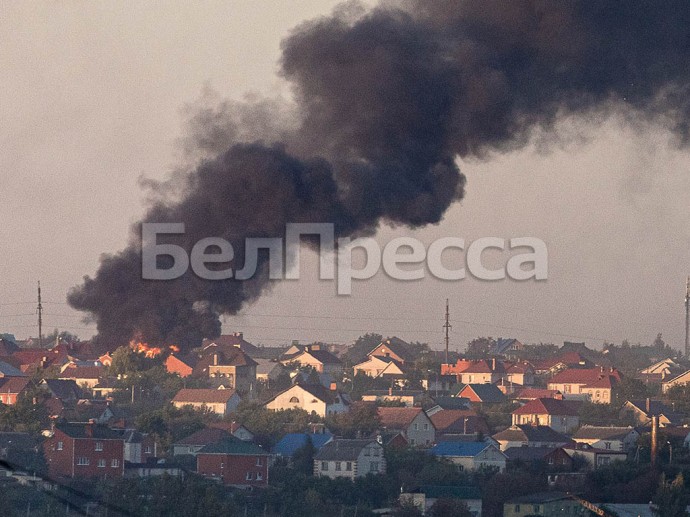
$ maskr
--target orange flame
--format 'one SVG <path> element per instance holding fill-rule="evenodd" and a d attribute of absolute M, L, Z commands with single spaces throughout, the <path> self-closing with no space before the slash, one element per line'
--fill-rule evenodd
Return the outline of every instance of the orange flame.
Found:
<path fill-rule="evenodd" d="M 158 347 L 153 347 L 144 342 L 134 340 L 130 342 L 130 347 L 137 353 L 144 354 L 148 358 L 154 358 L 159 356 L 164 352 L 164 348 Z M 180 348 L 176 345 L 171 345 L 167 347 L 171 352 L 179 352 Z"/>

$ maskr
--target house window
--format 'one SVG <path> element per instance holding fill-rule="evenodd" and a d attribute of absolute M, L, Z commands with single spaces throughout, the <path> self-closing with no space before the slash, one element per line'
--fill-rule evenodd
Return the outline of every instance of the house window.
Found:
<path fill-rule="evenodd" d="M 57 450 L 63 450 L 63 445 L 64 445 L 62 441 L 58 441 L 60 442 L 57 442 Z"/>
<path fill-rule="evenodd" d="M 367 447 L 364 451 L 364 455 L 367 456 L 371 456 L 371 450 L 368 448 Z"/>
<path fill-rule="evenodd" d="M 328 462 L 324 461 L 322 461 L 321 464 L 321 470 L 323 471 L 327 471 L 329 470 L 328 466 Z"/>
<path fill-rule="evenodd" d="M 263 480 L 263 474 L 259 472 L 257 472 L 256 475 L 256 480 L 259 481 Z"/>
<path fill-rule="evenodd" d="M 414 429 L 416 432 L 419 428 L 419 426 L 416 422 L 414 425 Z"/>
<path fill-rule="evenodd" d="M 104 459 L 99 459 L 98 462 L 98 467 L 101 468 L 105 468 L 106 466 L 106 460 Z"/>
<path fill-rule="evenodd" d="M 95 445 L 95 450 L 98 451 L 103 451 L 103 442 L 96 442 Z"/>
<path fill-rule="evenodd" d="M 291 403 L 299 403 L 299 401 L 298 397 L 293 397 L 288 401 Z"/>
<path fill-rule="evenodd" d="M 377 462 L 371 462 L 370 465 L 370 472 L 378 472 L 379 470 L 379 463 Z"/>
<path fill-rule="evenodd" d="M 554 459 L 553 457 L 549 457 L 548 463 L 550 464 L 548 465 L 553 465 L 554 463 Z"/>
<path fill-rule="evenodd" d="M 263 459 L 261 457 L 257 457 L 256 464 L 256 466 L 263 466 Z"/>
<path fill-rule="evenodd" d="M 610 450 L 611 448 L 611 443 L 609 442 L 605 442 L 605 449 Z"/>
<path fill-rule="evenodd" d="M 249 481 L 253 480 L 253 473 L 251 472 L 247 472 L 246 475 L 246 480 Z"/>
<path fill-rule="evenodd" d="M 533 510 L 535 513 L 539 513 L 540 511 L 540 505 L 533 505 Z"/>
<path fill-rule="evenodd" d="M 346 471 L 352 471 L 352 462 L 346 462 Z"/>
<path fill-rule="evenodd" d="M 426 423 L 424 425 L 423 423 L 423 428 L 426 432 L 429 428 L 429 425 Z"/>
<path fill-rule="evenodd" d="M 145 448 L 145 453 L 147 454 L 151 454 L 152 452 L 152 447 L 149 445 L 148 444 Z"/>
<path fill-rule="evenodd" d="M 90 465 L 90 461 L 89 458 L 85 457 L 78 457 L 77 460 L 77 465 L 81 466 L 85 466 Z"/>
<path fill-rule="evenodd" d="M 119 460 L 117 459 L 112 459 L 111 462 L 111 466 L 112 468 L 116 468 L 119 467 Z"/>
<path fill-rule="evenodd" d="M 601 392 L 597 390 L 595 394 L 595 398 L 598 399 L 600 399 L 601 395 Z"/>
<path fill-rule="evenodd" d="M 378 448 L 374 448 L 372 451 L 372 455 L 375 457 L 377 457 L 379 456 L 379 452 Z"/>
<path fill-rule="evenodd" d="M 521 505 L 515 505 L 514 511 L 516 512 L 520 512 L 521 511 L 520 506 Z"/>
<path fill-rule="evenodd" d="M 342 470 L 341 467 L 341 462 L 336 462 L 335 465 L 335 469 L 336 471 L 340 471 Z"/>
<path fill-rule="evenodd" d="M 416 442 L 414 438 L 412 438 L 411 440 L 410 438 L 410 443 L 412 446 L 416 445 Z"/>

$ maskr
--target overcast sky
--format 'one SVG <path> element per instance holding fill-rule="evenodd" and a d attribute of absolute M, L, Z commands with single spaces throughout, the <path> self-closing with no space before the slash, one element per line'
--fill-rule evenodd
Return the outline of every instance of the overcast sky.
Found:
<path fill-rule="evenodd" d="M 141 176 L 163 179 L 181 163 L 184 109 L 211 89 L 221 98 L 289 96 L 289 90 L 276 73 L 280 41 L 297 23 L 329 12 L 337 2 L 325 0 L 279 2 L 254 0 L 223 2 L 5 2 L 0 5 L 0 193 L 0 289 L 0 330 L 23 338 L 37 333 L 35 311 L 36 281 L 41 279 L 45 303 L 44 331 L 69 330 L 87 339 L 96 331 L 65 304 L 66 291 L 96 270 L 100 254 L 115 252 L 126 244 L 130 225 L 144 212 L 145 193 L 139 185 Z M 549 280 L 542 282 L 486 282 L 469 278 L 459 282 L 441 282 L 429 278 L 412 283 L 392 280 L 383 274 L 354 284 L 352 297 L 337 297 L 334 283 L 316 281 L 316 272 L 304 272 L 300 281 L 284 282 L 237 316 L 225 319 L 224 332 L 243 331 L 250 342 L 274 345 L 296 339 L 347 342 L 368 331 L 441 345 L 445 298 L 451 299 L 451 348 L 461 349 L 475 336 L 515 337 L 524 342 L 586 341 L 597 348 L 606 340 L 650 344 L 659 331 L 673 347 L 683 344 L 685 276 L 690 272 L 690 156 L 661 125 L 631 124 L 623 113 L 562 120 L 554 134 L 536 136 L 534 144 L 520 151 L 459 163 L 468 180 L 466 199 L 451 208 L 439 225 L 414 232 L 404 228 L 382 228 L 378 237 L 383 243 L 396 236 L 413 235 L 427 242 L 439 237 L 539 237 L 549 249 Z"/>

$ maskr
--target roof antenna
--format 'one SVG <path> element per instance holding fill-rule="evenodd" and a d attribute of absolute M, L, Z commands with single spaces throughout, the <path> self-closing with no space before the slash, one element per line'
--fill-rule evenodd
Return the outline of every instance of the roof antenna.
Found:
<path fill-rule="evenodd" d="M 449 331 L 452 326 L 449 322 L 449 301 L 447 298 L 446 301 L 445 324 L 442 326 L 445 330 L 445 364 L 449 364 Z"/>
<path fill-rule="evenodd" d="M 37 307 L 38 321 L 38 344 L 39 348 L 42 348 L 42 313 L 41 290 L 40 281 L 38 281 L 38 303 Z"/>

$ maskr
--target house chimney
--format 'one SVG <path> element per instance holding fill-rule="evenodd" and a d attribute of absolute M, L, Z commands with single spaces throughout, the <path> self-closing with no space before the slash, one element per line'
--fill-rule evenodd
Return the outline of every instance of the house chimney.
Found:
<path fill-rule="evenodd" d="M 237 336 L 241 341 L 243 338 L 243 333 L 241 332 L 236 332 L 233 334 L 236 338 Z"/>
<path fill-rule="evenodd" d="M 213 358 L 213 365 L 216 366 L 218 365 L 218 354 L 216 353 L 214 353 Z"/>
<path fill-rule="evenodd" d="M 658 445 L 658 433 L 659 421 L 658 416 L 654 415 L 652 418 L 651 441 L 651 463 L 653 469 L 656 464 Z"/>
<path fill-rule="evenodd" d="M 496 360 L 494 357 L 492 360 L 492 368 L 491 366 L 492 371 L 495 371 L 496 369 Z"/>
<path fill-rule="evenodd" d="M 648 416 L 651 410 L 651 402 L 649 397 L 647 397 L 646 400 L 645 409 Z"/>
<path fill-rule="evenodd" d="M 389 386 L 388 395 L 391 396 L 392 396 L 393 392 L 393 390 L 392 385 L 390 388 Z"/>
<path fill-rule="evenodd" d="M 337 386 L 336 382 L 331 382 L 330 385 L 330 389 L 331 391 L 335 391 L 337 390 Z"/>
<path fill-rule="evenodd" d="M 94 423 L 93 419 L 90 419 L 88 423 L 85 426 L 85 432 L 86 436 L 90 438 L 93 437 L 93 429 Z"/>

